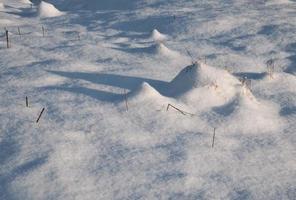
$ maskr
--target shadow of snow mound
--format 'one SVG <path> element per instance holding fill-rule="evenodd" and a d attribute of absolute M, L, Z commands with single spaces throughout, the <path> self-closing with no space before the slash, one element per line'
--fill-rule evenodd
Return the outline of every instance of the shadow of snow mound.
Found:
<path fill-rule="evenodd" d="M 52 0 L 49 2 L 53 2 L 56 3 L 63 8 L 69 10 L 79 9 L 96 10 L 127 10 L 137 7 L 135 6 L 142 2 L 140 2 L 137 0 L 128 0 L 130 1 L 122 0 L 87 0 L 89 1 L 81 0 Z"/>
<path fill-rule="evenodd" d="M 240 78 L 246 78 L 252 80 L 258 80 L 262 79 L 268 75 L 266 72 L 241 72 L 237 73 L 234 73 L 234 75 Z"/>

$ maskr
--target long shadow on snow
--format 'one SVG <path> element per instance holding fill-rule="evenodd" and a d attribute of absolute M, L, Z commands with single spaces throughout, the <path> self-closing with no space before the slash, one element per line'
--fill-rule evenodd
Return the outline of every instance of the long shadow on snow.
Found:
<path fill-rule="evenodd" d="M 41 89 L 50 90 L 59 90 L 73 93 L 78 94 L 82 94 L 93 98 L 102 101 L 111 101 L 122 100 L 124 99 L 124 95 L 122 94 L 116 94 L 114 93 L 97 90 L 84 87 L 76 86 L 72 86 L 63 85 L 59 86 L 51 86 L 41 87 Z"/>
<path fill-rule="evenodd" d="M 269 35 L 267 36 L 277 33 L 277 31 L 279 31 L 280 26 L 275 24 L 271 24 L 269 25 L 265 25 L 261 27 L 261 29 L 256 33 L 258 34 L 265 35 Z"/>
<path fill-rule="evenodd" d="M 90 0 L 84 1 L 85 3 L 78 7 L 77 6 L 78 3 L 72 0 L 73 1 L 66 1 L 54 0 L 49 1 L 53 3 L 54 3 L 55 6 L 62 9 L 70 11 L 73 10 L 77 10 L 77 8 L 82 9 L 95 11 L 93 10 L 105 10 L 103 11 L 109 10 L 107 11 L 114 10 L 120 11 L 123 10 L 132 10 L 136 8 L 138 6 L 139 2 L 138 0 L 131 0 L 127 1 L 121 0 Z M 41 1 L 39 0 L 34 0 L 34 2 Z"/>
<path fill-rule="evenodd" d="M 15 141 L 12 140 L 7 138 L 8 137 L 4 137 L 4 138 L 0 143 L 0 165 L 4 164 L 10 157 L 16 154 L 19 150 L 17 147 L 18 147 Z"/>
<path fill-rule="evenodd" d="M 220 34 L 209 39 L 206 40 L 216 45 L 223 46 L 225 46 L 234 51 L 245 51 L 247 46 L 243 45 L 245 40 L 254 37 L 254 35 L 250 34 L 241 35 L 234 37 L 228 32 L 222 34 Z M 242 45 L 241 43 L 242 41 Z"/>
<path fill-rule="evenodd" d="M 77 11 L 79 12 L 75 12 L 75 17 L 74 17 L 69 20 L 69 24 L 77 24 L 84 27 L 89 31 L 95 31 L 97 32 L 99 27 L 103 27 L 105 28 L 109 26 L 113 21 L 117 21 L 117 12 L 113 11 L 103 11 L 97 12 L 81 11 Z"/>
<path fill-rule="evenodd" d="M 91 82 L 97 84 L 101 84 L 126 89 L 131 91 L 137 88 L 144 82 L 148 83 L 155 88 L 161 93 L 165 95 L 167 94 L 167 88 L 169 83 L 164 81 L 157 80 L 137 77 L 119 75 L 111 74 L 95 73 L 77 72 L 55 71 L 47 71 L 50 73 L 64 77 L 77 80 L 83 80 Z M 109 92 L 102 91 L 78 86 L 61 85 L 59 86 L 54 86 L 42 87 L 42 89 L 62 90 L 75 93 L 83 94 L 102 101 L 108 101 L 121 100 L 124 96 L 121 94 L 117 94 Z"/>
<path fill-rule="evenodd" d="M 286 106 L 282 108 L 281 107 L 280 114 L 282 116 L 283 116 L 294 115 L 292 114 L 296 115 L 296 106 Z"/>
<path fill-rule="evenodd" d="M 235 75 L 235 76 L 240 78 L 244 78 L 246 77 L 247 79 L 258 80 L 263 78 L 267 75 L 266 74 L 265 72 L 258 72 L 260 73 L 254 72 L 238 72 L 240 73 L 236 73 L 232 74 Z"/>
<path fill-rule="evenodd" d="M 146 33 L 144 32 L 149 32 L 156 28 L 161 32 L 166 33 L 168 32 L 173 28 L 169 26 L 174 22 L 174 20 L 173 16 L 167 15 L 163 15 L 165 16 L 149 16 L 146 18 L 142 19 L 138 19 L 120 22 L 116 23 L 110 27 L 117 30 L 133 32 L 141 32 Z"/>
<path fill-rule="evenodd" d="M 18 12 L 14 11 L 0 11 L 1 12 L 14 15 L 21 17 L 34 17 L 36 16 L 36 12 L 30 8 L 19 8 L 17 9 L 21 11 Z"/>
<path fill-rule="evenodd" d="M 290 63 L 284 71 L 287 73 L 292 73 L 290 74 L 296 73 L 296 54 L 294 55 L 292 55 L 286 58 L 289 59 L 291 63 Z"/>
<path fill-rule="evenodd" d="M 18 177 L 29 173 L 30 172 L 44 164 L 47 160 L 47 156 L 42 156 L 44 157 L 37 158 L 31 161 L 25 163 L 17 167 L 12 170 L 7 174 L 3 175 L 1 175 L 0 180 L 0 199 L 11 200 L 12 200 L 16 199 L 13 194 L 13 191 L 10 191 L 10 183 Z"/>
<path fill-rule="evenodd" d="M 150 46 L 144 47 L 131 48 L 127 47 L 128 48 L 124 47 L 116 47 L 118 48 L 113 47 L 112 49 L 122 51 L 127 53 L 140 54 L 146 53 L 147 54 L 152 54 L 157 52 L 157 47 L 154 45 Z"/>
<path fill-rule="evenodd" d="M 290 53 L 292 53 L 292 55 L 288 56 L 287 59 L 290 60 L 290 65 L 286 67 L 288 68 L 285 69 L 285 72 L 290 73 L 295 73 L 296 71 L 296 42 L 295 42 L 293 43 L 292 43 L 286 46 L 286 51 Z"/>
<path fill-rule="evenodd" d="M 104 30 L 109 29 L 117 30 L 119 32 L 116 34 L 121 34 L 133 39 L 136 38 L 143 38 L 154 29 L 158 29 L 161 33 L 170 33 L 174 32 L 174 25 L 175 21 L 174 17 L 170 15 L 148 16 L 144 18 L 135 18 L 132 12 L 120 12 L 112 10 L 110 11 L 99 11 L 90 13 L 86 11 L 79 11 L 77 17 L 71 18 L 69 23 L 73 24 L 77 24 L 85 27 L 89 31 L 96 31 L 96 33 L 101 26 Z M 126 17 L 126 20 L 122 19 Z"/>
<path fill-rule="evenodd" d="M 221 106 L 213 107 L 212 109 L 214 112 L 219 114 L 225 117 L 226 117 L 232 114 L 235 110 L 237 106 L 237 101 L 235 98 L 234 100 Z"/>

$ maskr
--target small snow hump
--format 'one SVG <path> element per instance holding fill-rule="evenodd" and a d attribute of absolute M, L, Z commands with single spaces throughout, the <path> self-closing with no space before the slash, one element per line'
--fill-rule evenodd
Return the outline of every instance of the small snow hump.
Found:
<path fill-rule="evenodd" d="M 155 28 L 152 32 L 152 35 L 151 36 L 153 40 L 157 43 L 161 43 L 165 41 L 166 39 L 167 41 L 167 36 L 161 33 L 156 29 Z"/>
<path fill-rule="evenodd" d="M 64 14 L 64 13 L 60 11 L 53 5 L 52 4 L 41 1 L 40 5 L 39 3 L 38 12 L 38 16 L 43 18 L 47 18 L 60 16 Z"/>
<path fill-rule="evenodd" d="M 140 98 L 141 99 L 154 98 L 158 98 L 162 96 L 158 91 L 146 82 L 143 82 L 140 87 L 133 92 L 131 93 L 131 97 L 138 99 Z"/>
<path fill-rule="evenodd" d="M 179 72 L 175 78 L 171 81 L 170 85 L 171 89 L 175 91 L 179 95 L 189 91 L 193 89 L 202 87 L 213 86 L 217 89 L 224 91 L 222 92 L 228 97 L 232 96 L 236 85 L 240 82 L 233 76 L 226 71 L 225 70 L 210 66 L 204 63 L 200 62 L 196 62 L 186 67 Z"/>
<path fill-rule="evenodd" d="M 21 2 L 22 3 L 27 4 L 31 4 L 33 3 L 29 0 L 20 0 Z"/>
<path fill-rule="evenodd" d="M 156 47 L 158 48 L 156 49 L 158 54 L 171 58 L 176 58 L 180 57 L 180 54 L 176 51 L 172 50 L 167 47 L 162 43 L 158 43 Z"/>

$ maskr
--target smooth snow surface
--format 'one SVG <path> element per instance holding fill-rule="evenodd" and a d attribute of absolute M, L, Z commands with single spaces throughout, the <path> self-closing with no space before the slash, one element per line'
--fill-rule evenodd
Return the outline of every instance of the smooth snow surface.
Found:
<path fill-rule="evenodd" d="M 63 15 L 64 13 L 60 11 L 53 5 L 49 3 L 42 1 L 41 2 L 39 5 L 38 10 L 38 15 L 41 17 L 47 18 L 51 17 L 55 17 Z"/>
<path fill-rule="evenodd" d="M 37 0 L 31 5 L 22 0 L 0 0 L 5 5 L 0 12 L 0 99 L 0 200 L 90 200 L 99 199 L 132 200 L 136 199 L 207 200 L 225 199 L 230 200 L 296 200 L 296 194 L 296 2 L 292 0 L 287 1 L 259 0 L 98 0 L 47 0 L 39 5 Z M 9 49 L 7 47 L 4 29 L 9 31 Z M 43 113 L 38 123 L 35 122 L 44 107 Z"/>

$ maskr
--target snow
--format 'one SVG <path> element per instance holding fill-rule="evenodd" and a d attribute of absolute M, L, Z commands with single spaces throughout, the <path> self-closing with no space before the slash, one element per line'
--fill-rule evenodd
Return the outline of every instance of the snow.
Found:
<path fill-rule="evenodd" d="M 234 87 L 239 83 L 238 79 L 237 79 L 226 71 L 226 70 L 215 68 L 206 64 L 202 62 L 198 61 L 189 66 L 188 66 L 181 71 L 171 82 L 172 86 L 171 86 L 173 90 L 177 93 L 183 93 L 189 90 L 191 90 L 198 87 L 207 86 L 212 86 L 221 87 L 226 93 L 229 91 L 233 90 Z"/>
<path fill-rule="evenodd" d="M 27 4 L 31 4 L 33 3 L 29 0 L 21 0 L 21 3 Z"/>
<path fill-rule="evenodd" d="M 165 41 L 166 39 L 167 41 L 167 36 L 161 33 L 156 29 L 155 28 L 152 32 L 152 36 L 153 40 L 157 43 L 161 43 Z"/>
<path fill-rule="evenodd" d="M 53 17 L 57 17 L 63 15 L 64 13 L 60 11 L 53 5 L 49 3 L 42 1 L 41 2 L 39 5 L 38 10 L 38 16 L 46 18 Z"/>
<path fill-rule="evenodd" d="M 49 0 L 38 5 L 36 0 L 32 6 L 21 0 L 4 0 L 0 15 L 0 28 L 9 30 L 10 48 L 6 48 L 4 30 L 0 37 L 0 200 L 59 199 L 261 199 L 284 199 L 291 200 L 296 198 L 296 134 L 296 58 L 296 26 L 295 1 L 251 1 L 247 0 L 229 1 L 201 1 L 173 0 L 167 1 L 145 0 Z M 275 70 L 268 73 L 266 62 L 274 61 Z M 46 108 L 37 124 L 37 118 L 42 108 Z M 30 102 L 26 108 L 26 96 Z"/>
<path fill-rule="evenodd" d="M 289 0 L 268 0 L 267 3 L 269 5 L 284 4 L 290 4 L 293 2 Z"/>
<path fill-rule="evenodd" d="M 156 45 L 157 49 L 157 53 L 166 57 L 175 58 L 176 58 L 180 57 L 179 53 L 175 51 L 170 49 L 163 44 L 164 43 L 160 43 Z"/>
<path fill-rule="evenodd" d="M 162 98 L 161 94 L 157 91 L 151 86 L 148 83 L 144 82 L 141 86 L 132 93 L 132 98 L 137 100 L 141 99 L 145 100 L 151 98 L 156 100 L 154 101 L 156 101 Z"/>

